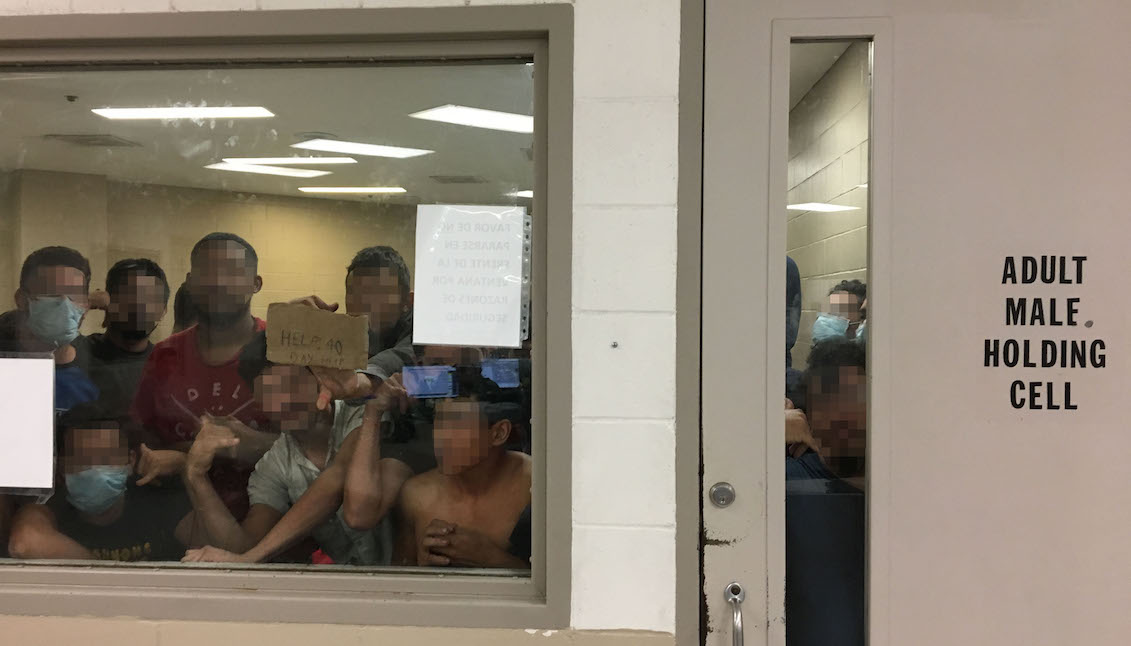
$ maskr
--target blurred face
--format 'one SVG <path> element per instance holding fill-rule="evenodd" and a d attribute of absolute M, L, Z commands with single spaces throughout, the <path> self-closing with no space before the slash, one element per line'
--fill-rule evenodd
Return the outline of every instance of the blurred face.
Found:
<path fill-rule="evenodd" d="M 80 428 L 72 429 L 67 432 L 64 439 L 64 452 L 62 460 L 62 467 L 64 474 L 75 474 L 94 467 L 103 466 L 121 467 L 130 465 L 130 456 L 128 448 L 117 426 L 108 425 L 104 427 Z"/>
<path fill-rule="evenodd" d="M 445 475 L 457 475 L 474 467 L 488 457 L 492 444 L 492 435 L 485 416 L 481 412 L 479 403 L 471 400 L 449 400 L 437 401 L 434 422 L 434 447 L 439 469 Z"/>
<path fill-rule="evenodd" d="M 244 317 L 249 310 L 252 296 L 259 290 L 260 282 L 244 248 L 233 241 L 219 241 L 202 246 L 191 259 L 191 269 L 187 281 L 192 302 L 201 321 L 208 324 L 222 327 L 236 323 Z"/>
<path fill-rule="evenodd" d="M 68 298 L 75 304 L 84 309 L 88 307 L 88 284 L 82 271 L 76 268 L 67 266 L 41 266 L 36 268 L 28 278 L 27 284 L 21 289 L 27 299 L 64 296 Z M 18 302 L 20 309 L 27 309 L 26 301 Z"/>
<path fill-rule="evenodd" d="M 256 378 L 253 385 L 256 399 L 263 412 L 279 430 L 291 432 L 307 430 L 313 427 L 317 413 L 316 402 L 319 387 L 317 379 L 307 368 L 299 366 L 275 365 L 268 368 Z"/>
<path fill-rule="evenodd" d="M 105 319 L 107 327 L 118 331 L 126 338 L 137 340 L 146 338 L 158 324 L 166 312 L 165 285 L 161 280 L 153 276 L 129 273 L 111 296 Z"/>
<path fill-rule="evenodd" d="M 822 456 L 833 469 L 846 475 L 862 468 L 866 445 L 866 378 L 863 370 L 856 367 L 839 367 L 836 374 L 825 378 L 815 377 L 809 381 L 809 420 L 813 434 L 822 444 Z"/>
<path fill-rule="evenodd" d="M 852 322 L 858 322 L 861 318 L 861 301 L 856 295 L 846 292 L 835 292 L 829 296 L 830 314 L 844 318 Z"/>
<path fill-rule="evenodd" d="M 371 331 L 381 334 L 393 328 L 404 312 L 399 279 L 395 270 L 387 268 L 361 268 L 349 273 L 346 280 L 346 302 L 347 312 L 352 315 L 368 315 L 369 325 Z"/>

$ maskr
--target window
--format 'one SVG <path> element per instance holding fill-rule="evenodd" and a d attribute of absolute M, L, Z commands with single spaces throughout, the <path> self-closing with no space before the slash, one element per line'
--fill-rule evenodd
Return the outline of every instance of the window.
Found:
<path fill-rule="evenodd" d="M 84 51 L 65 63 L 103 61 L 86 67 L 44 64 L 31 49 L 21 65 L 0 69 L 0 195 L 6 204 L 0 258 L 0 292 L 16 294 L 0 318 L 1 373 L 15 376 L 50 359 L 54 365 L 53 421 L 22 430 L 54 450 L 0 474 L 6 552 L 0 577 L 89 585 L 76 567 L 94 565 L 99 584 L 216 590 L 254 586 L 291 595 L 315 588 L 350 597 L 330 620 L 374 622 L 365 605 L 385 592 L 510 598 L 544 610 L 557 589 L 546 582 L 569 555 L 551 552 L 550 530 L 565 514 L 549 509 L 554 490 L 547 473 L 568 473 L 568 438 L 552 439 L 550 427 L 568 408 L 547 399 L 550 362 L 568 360 L 568 349 L 548 352 L 558 312 L 547 307 L 550 291 L 568 290 L 568 278 L 550 278 L 548 241 L 557 231 L 568 245 L 568 209 L 553 210 L 546 155 L 549 52 L 545 27 L 541 39 L 450 43 L 348 43 L 230 47 Z M 374 23 L 375 12 L 329 12 L 333 29 L 346 30 L 359 18 Z M 563 12 L 515 12 L 518 23 L 549 24 Z M 168 17 L 146 27 L 192 29 L 193 20 Z M 436 12 L 474 18 L 460 28 L 472 31 L 489 12 Z M 554 163 L 568 177 L 568 149 Z M 17 389 L 3 395 L 9 403 L 27 398 Z"/>

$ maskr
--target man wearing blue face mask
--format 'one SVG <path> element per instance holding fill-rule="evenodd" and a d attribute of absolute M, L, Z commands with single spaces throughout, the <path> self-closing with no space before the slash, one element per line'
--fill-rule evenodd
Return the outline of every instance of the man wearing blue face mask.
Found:
<path fill-rule="evenodd" d="M 98 390 L 84 372 L 84 358 L 74 345 L 79 336 L 79 328 L 89 306 L 89 286 L 91 274 L 89 262 L 78 252 L 67 247 L 53 246 L 37 250 L 26 258 L 21 268 L 19 289 L 15 293 L 16 309 L 0 315 L 0 353 L 52 353 L 56 362 L 55 407 L 57 412 L 62 413 L 74 406 L 98 398 Z"/>
<path fill-rule="evenodd" d="M 865 306 L 867 295 L 867 286 L 859 280 L 843 280 L 829 291 L 829 311 L 820 313 L 814 323 L 810 339 L 814 343 L 832 338 L 848 338 L 863 341 L 865 337 Z"/>
<path fill-rule="evenodd" d="M 15 514 L 8 547 L 12 557 L 30 559 L 92 559 L 126 561 L 177 560 L 185 548 L 175 536 L 176 525 L 190 507 L 182 487 L 136 486 L 132 483 L 136 454 L 128 445 L 126 436 L 115 419 L 92 417 L 87 406 L 80 406 L 63 417 L 57 435 L 59 478 L 55 494 L 46 505 L 26 505 Z"/>

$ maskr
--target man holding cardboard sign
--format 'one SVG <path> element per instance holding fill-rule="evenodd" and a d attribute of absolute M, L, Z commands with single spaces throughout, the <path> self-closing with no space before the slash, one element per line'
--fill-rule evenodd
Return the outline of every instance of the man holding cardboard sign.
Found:
<path fill-rule="evenodd" d="M 333 399 L 359 399 L 375 396 L 382 382 L 414 361 L 412 341 L 412 302 L 411 281 L 407 266 L 398 251 L 386 246 L 373 246 L 359 251 L 348 266 L 345 283 L 347 313 L 368 316 L 370 357 L 367 365 L 359 370 L 347 370 L 325 367 L 314 369 L 322 385 L 317 406 L 324 410 Z M 339 306 L 314 295 L 291 302 L 335 313 Z"/>

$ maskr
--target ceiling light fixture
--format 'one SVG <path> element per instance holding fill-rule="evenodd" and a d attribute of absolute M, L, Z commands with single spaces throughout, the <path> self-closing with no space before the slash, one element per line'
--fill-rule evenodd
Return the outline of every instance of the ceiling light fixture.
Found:
<path fill-rule="evenodd" d="M 511 197 L 520 198 L 533 198 L 534 194 L 533 190 L 521 190 L 508 193 L 507 192 L 507 196 Z"/>
<path fill-rule="evenodd" d="M 254 106 L 241 107 L 237 106 L 217 106 L 215 107 L 175 107 L 153 108 L 106 108 L 92 109 L 92 112 L 105 118 L 117 120 L 158 120 L 264 118 L 276 116 L 264 107 Z"/>
<path fill-rule="evenodd" d="M 295 148 L 318 151 L 381 157 L 398 158 L 408 158 L 429 154 L 435 151 L 430 150 L 418 149 L 326 139 L 313 139 L 291 145 Z"/>
<path fill-rule="evenodd" d="M 450 104 L 417 112 L 408 116 L 414 118 L 449 123 L 474 127 L 520 133 L 532 133 L 534 129 L 534 120 L 532 116 L 503 112 Z"/>
<path fill-rule="evenodd" d="M 274 166 L 231 163 L 227 161 L 204 166 L 208 169 L 231 171 L 302 178 L 313 178 L 330 174 L 330 171 L 285 168 Z"/>
<path fill-rule="evenodd" d="M 223 161 L 234 164 L 269 165 L 321 165 L 344 164 L 354 164 L 358 162 L 350 157 L 305 157 L 295 156 L 293 157 L 265 157 L 257 158 L 253 157 L 243 158 L 224 158 Z"/>
<path fill-rule="evenodd" d="M 401 187 L 350 187 L 301 187 L 297 190 L 306 193 L 343 194 L 382 194 L 405 193 L 405 189 Z"/>
<path fill-rule="evenodd" d="M 804 211 L 829 212 L 837 212 L 855 210 L 859 210 L 859 207 L 838 205 L 825 203 L 803 203 L 799 204 L 786 205 L 787 210 Z"/>

